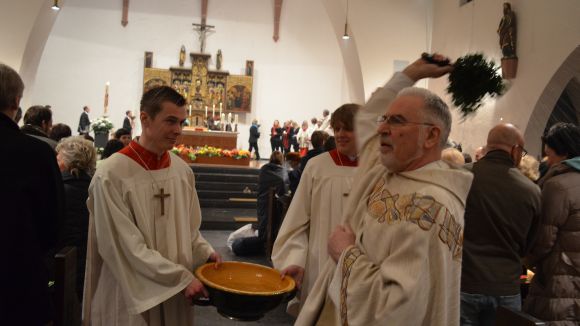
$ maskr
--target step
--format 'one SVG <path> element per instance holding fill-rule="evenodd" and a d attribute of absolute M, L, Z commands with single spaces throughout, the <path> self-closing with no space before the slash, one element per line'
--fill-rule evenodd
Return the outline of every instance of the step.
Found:
<path fill-rule="evenodd" d="M 243 191 L 246 187 L 250 189 L 253 193 L 257 192 L 258 187 L 257 184 L 233 183 L 235 182 L 211 182 L 204 181 L 200 182 L 196 182 L 196 189 L 198 192 L 206 190 L 215 190 L 224 191 L 239 192 Z"/>
<path fill-rule="evenodd" d="M 224 182 L 249 184 L 258 184 L 258 175 L 251 175 L 229 174 L 218 174 L 200 173 L 196 173 L 195 176 L 196 183 L 209 181 L 210 182 Z"/>
<path fill-rule="evenodd" d="M 197 190 L 198 198 L 201 199 L 218 199 L 241 198 L 257 198 L 257 192 L 246 193 L 239 191 L 217 190 Z"/>
<path fill-rule="evenodd" d="M 205 230 L 235 230 L 246 224 L 252 223 L 246 220 L 247 218 L 256 219 L 256 209 L 240 209 L 218 208 L 201 208 L 202 216 L 202 220 L 200 229 Z M 235 221 L 237 217 L 239 221 Z"/>
<path fill-rule="evenodd" d="M 250 208 L 256 209 L 256 200 L 252 198 L 231 198 L 227 199 L 200 199 L 200 206 L 203 208 L 245 208 L 252 209 Z"/>
<path fill-rule="evenodd" d="M 230 174 L 251 175 L 258 175 L 260 170 L 258 168 L 242 167 L 217 166 L 216 166 L 191 164 L 192 171 L 196 174 L 198 173 L 211 174 Z"/>

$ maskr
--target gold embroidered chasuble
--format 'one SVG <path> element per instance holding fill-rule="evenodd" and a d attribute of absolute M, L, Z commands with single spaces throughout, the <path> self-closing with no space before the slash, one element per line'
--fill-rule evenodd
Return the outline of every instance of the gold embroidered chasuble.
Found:
<path fill-rule="evenodd" d="M 412 83 L 407 77 L 399 73 L 384 87 L 375 93 L 357 117 L 357 139 L 362 146 L 360 163 L 343 220 L 351 225 L 356 234 L 356 243 L 344 251 L 336 265 L 331 259 L 318 277 L 297 320 L 295 325 L 459 325 L 459 300 L 464 207 L 472 176 L 469 172 L 451 167 L 442 161 L 433 162 L 417 170 L 393 174 L 382 166 L 378 158 L 379 139 L 375 134 L 377 116 L 384 113 L 398 91 Z"/>

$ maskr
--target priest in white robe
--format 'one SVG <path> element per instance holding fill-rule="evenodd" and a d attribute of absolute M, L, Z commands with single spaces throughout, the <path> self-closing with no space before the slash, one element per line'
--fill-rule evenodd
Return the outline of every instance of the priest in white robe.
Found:
<path fill-rule="evenodd" d="M 274 267 L 291 276 L 297 281 L 300 287 L 300 292 L 288 305 L 288 313 L 297 317 L 300 308 L 319 273 L 329 258 L 326 247 L 327 240 L 331 232 L 339 223 L 349 195 L 357 162 L 357 148 L 353 129 L 355 113 L 359 110 L 359 105 L 353 104 L 345 104 L 336 110 L 330 119 L 330 123 L 335 131 L 337 149 L 319 155 L 311 159 L 302 174 L 298 188 L 286 215 L 273 247 L 272 258 Z"/>
<path fill-rule="evenodd" d="M 89 189 L 89 198 L 87 202 L 90 213 L 89 235 L 83 309 L 83 324 L 96 326 L 193 325 L 192 297 L 207 296 L 206 288 L 193 276 L 194 269 L 207 261 L 222 261 L 199 231 L 201 219 L 193 172 L 183 160 L 169 152 L 181 132 L 181 126 L 186 117 L 185 99 L 169 87 L 160 87 L 151 90 L 143 95 L 140 115 L 143 131 L 139 141 L 135 141 L 103 162 L 96 171 Z"/>
<path fill-rule="evenodd" d="M 328 252 L 331 257 L 316 281 L 296 321 L 296 325 L 427 325 L 446 326 L 459 324 L 459 302 L 464 206 L 472 178 L 469 172 L 451 167 L 440 159 L 441 148 L 445 145 L 451 126 L 451 115 L 445 103 L 433 93 L 419 88 L 402 89 L 425 77 L 438 77 L 450 71 L 452 67 L 440 67 L 419 59 L 377 91 L 357 116 L 357 140 L 362 147 L 358 169 L 346 212 L 343 216 L 345 223 L 338 226 L 329 238 Z"/>

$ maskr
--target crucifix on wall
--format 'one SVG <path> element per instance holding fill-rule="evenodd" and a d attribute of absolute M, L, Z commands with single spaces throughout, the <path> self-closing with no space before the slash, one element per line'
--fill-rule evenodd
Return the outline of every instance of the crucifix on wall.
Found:
<path fill-rule="evenodd" d="M 200 53 L 204 53 L 205 46 L 206 42 L 206 39 L 208 35 L 214 32 L 215 26 L 205 24 L 203 20 L 201 24 L 192 23 L 193 27 L 194 25 L 194 31 L 198 32 L 199 37 L 198 37 L 200 45 Z"/>

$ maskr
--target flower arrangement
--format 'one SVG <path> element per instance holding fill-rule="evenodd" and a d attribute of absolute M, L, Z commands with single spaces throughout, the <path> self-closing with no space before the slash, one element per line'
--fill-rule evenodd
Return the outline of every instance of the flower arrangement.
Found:
<path fill-rule="evenodd" d="M 215 147 L 209 146 L 198 147 L 194 149 L 192 147 L 181 144 L 176 146 L 172 150 L 172 152 L 178 155 L 187 157 L 194 162 L 198 156 L 215 157 L 228 157 L 233 158 L 237 160 L 250 157 L 250 152 L 246 150 L 241 150 L 237 149 L 227 150 Z"/>
<path fill-rule="evenodd" d="M 91 129 L 96 133 L 107 133 L 114 128 L 113 124 L 108 118 L 103 116 L 97 119 L 93 122 L 91 124 Z"/>
<path fill-rule="evenodd" d="M 171 150 L 174 154 L 181 156 L 185 156 L 189 158 L 191 161 L 195 161 L 196 158 L 195 151 L 190 147 L 182 144 L 175 147 Z"/>

